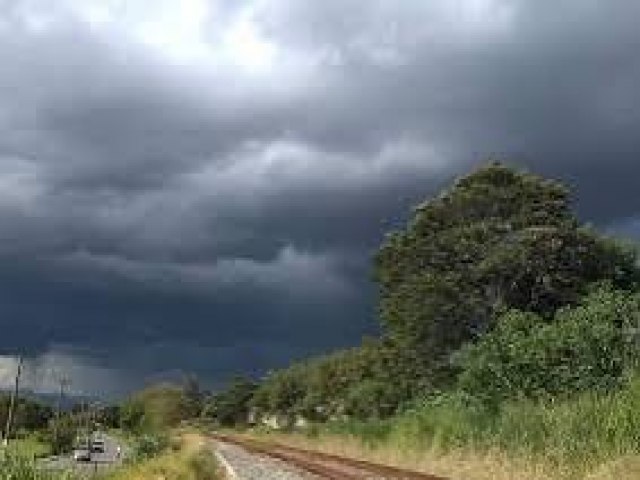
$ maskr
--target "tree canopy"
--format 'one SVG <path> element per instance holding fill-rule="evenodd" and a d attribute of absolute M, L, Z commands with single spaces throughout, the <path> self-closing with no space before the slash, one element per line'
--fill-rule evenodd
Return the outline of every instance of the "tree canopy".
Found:
<path fill-rule="evenodd" d="M 591 283 L 608 278 L 615 286 L 625 288 L 637 281 L 638 273 L 634 251 L 598 234 L 580 223 L 572 211 L 569 192 L 561 183 L 492 163 L 460 179 L 448 190 L 417 207 L 406 229 L 389 235 L 376 256 L 375 277 L 379 285 L 381 318 L 387 334 L 403 342 L 422 348 L 431 359 L 438 359 L 491 328 L 498 313 L 510 308 L 534 312 L 547 319 L 561 306 L 575 303 Z"/>

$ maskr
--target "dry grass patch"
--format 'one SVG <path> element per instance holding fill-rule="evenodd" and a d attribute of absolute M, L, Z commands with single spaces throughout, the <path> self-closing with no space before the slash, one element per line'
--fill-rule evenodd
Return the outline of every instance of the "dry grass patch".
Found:
<path fill-rule="evenodd" d="M 607 463 L 603 465 L 594 472 L 588 476 L 587 476 L 585 480 L 635 480 L 640 479 L 640 456 L 635 455 L 633 456 L 627 456 Z"/>

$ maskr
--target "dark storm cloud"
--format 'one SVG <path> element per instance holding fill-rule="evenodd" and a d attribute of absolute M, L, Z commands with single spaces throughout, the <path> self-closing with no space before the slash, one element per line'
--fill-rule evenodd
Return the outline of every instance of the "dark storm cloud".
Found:
<path fill-rule="evenodd" d="M 158 378 L 193 370 L 214 384 L 233 372 L 258 373 L 302 355 L 356 342 L 361 334 L 375 331 L 373 287 L 369 282 L 369 260 L 384 231 L 398 225 L 412 206 L 485 157 L 496 155 L 545 174 L 561 177 L 575 187 L 581 216 L 611 230 L 637 236 L 640 209 L 635 190 L 638 168 L 640 113 L 640 39 L 636 24 L 640 8 L 629 2 L 561 1 L 551 8 L 540 2 L 496 0 L 371 2 L 361 0 L 218 2 L 201 0 L 159 1 L 152 12 L 141 1 L 0 1 L 0 265 L 0 285 L 6 297 L 0 306 L 0 323 L 7 333 L 0 340 L 0 383 L 14 364 L 11 355 L 23 350 L 33 358 L 34 383 L 49 384 L 42 378 L 50 363 L 76 373 L 78 388 L 117 392 L 133 387 L 142 377 Z"/>

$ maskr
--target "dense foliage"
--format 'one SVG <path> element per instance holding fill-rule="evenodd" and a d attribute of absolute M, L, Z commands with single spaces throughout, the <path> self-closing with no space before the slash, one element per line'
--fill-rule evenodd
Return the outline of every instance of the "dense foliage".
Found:
<path fill-rule="evenodd" d="M 38 465 L 34 459 L 30 459 L 20 455 L 9 454 L 5 455 L 0 455 L 0 480 L 77 480 L 78 476 L 71 472 L 53 470 L 45 469 Z"/>
<path fill-rule="evenodd" d="M 53 409 L 49 406 L 38 401 L 23 397 L 19 397 L 16 403 L 13 420 L 13 431 L 27 430 L 31 431 L 46 428 L 49 421 L 53 415 Z M 10 396 L 6 395 L 0 394 L 0 425 L 4 428 L 10 404 Z"/>
<path fill-rule="evenodd" d="M 585 297 L 579 306 L 562 308 L 556 312 L 553 321 L 546 322 L 535 313 L 512 310 L 500 317 L 494 330 L 459 353 L 462 370 L 458 380 L 461 390 L 476 398 L 495 400 L 520 397 L 536 398 L 565 395 L 583 391 L 608 391 L 620 385 L 637 367 L 640 351 L 637 347 L 636 329 L 640 324 L 640 294 L 612 290 L 603 286 Z"/>
<path fill-rule="evenodd" d="M 236 378 L 225 389 L 209 398 L 204 410 L 204 415 L 216 419 L 219 425 L 224 426 L 231 426 L 244 423 L 247 421 L 250 411 L 250 404 L 257 386 L 254 382 L 243 378 Z"/>
<path fill-rule="evenodd" d="M 457 181 L 450 189 L 419 206 L 405 229 L 388 236 L 375 258 L 375 277 L 379 286 L 379 308 L 383 331 L 381 338 L 364 342 L 361 346 L 301 362 L 272 373 L 251 389 L 233 385 L 213 398 L 217 406 L 208 412 L 223 425 L 256 417 L 279 416 L 290 426 L 299 417 L 320 423 L 339 419 L 385 418 L 440 390 L 484 408 L 517 398 L 546 399 L 570 396 L 593 390 L 608 392 L 620 387 L 637 366 L 636 329 L 640 321 L 639 273 L 635 249 L 581 225 L 572 211 L 568 190 L 560 183 L 492 163 Z"/>
<path fill-rule="evenodd" d="M 49 428 L 43 432 L 42 439 L 46 441 L 51 447 L 51 453 L 56 455 L 71 451 L 74 445 L 81 426 L 84 422 L 80 421 L 80 417 L 64 414 L 51 419 L 49 423 Z"/>
<path fill-rule="evenodd" d="M 399 349 L 390 341 L 368 339 L 359 347 L 336 352 L 293 365 L 286 369 L 275 371 L 262 381 L 255 393 L 251 403 L 256 413 L 265 413 L 288 417 L 291 422 L 298 415 L 314 421 L 323 421 L 350 416 L 361 418 L 388 416 L 396 411 L 400 405 L 420 392 L 424 380 L 416 366 L 416 358 L 412 351 Z"/>
<path fill-rule="evenodd" d="M 154 431 L 178 425 L 181 421 L 191 417 L 193 407 L 185 393 L 185 389 L 179 385 L 167 384 L 158 384 L 146 388 L 136 393 L 123 403 L 120 408 L 121 426 L 126 429 L 137 432 Z"/>
<path fill-rule="evenodd" d="M 169 447 L 170 443 L 169 436 L 162 432 L 147 433 L 149 432 L 135 436 L 129 446 L 130 450 L 129 457 L 131 461 L 139 461 L 151 458 L 159 454 Z"/>
<path fill-rule="evenodd" d="M 559 307 L 577 302 L 590 283 L 605 279 L 620 287 L 629 287 L 637 278 L 634 253 L 580 225 L 571 211 L 568 190 L 561 184 L 495 164 L 491 164 L 456 182 L 452 188 L 418 207 L 406 230 L 389 235 L 376 257 L 375 271 L 380 288 L 380 315 L 389 335 L 412 348 L 422 350 L 427 361 L 437 368 L 439 359 L 492 327 L 498 313 L 508 307 L 533 312 L 550 318 Z"/>

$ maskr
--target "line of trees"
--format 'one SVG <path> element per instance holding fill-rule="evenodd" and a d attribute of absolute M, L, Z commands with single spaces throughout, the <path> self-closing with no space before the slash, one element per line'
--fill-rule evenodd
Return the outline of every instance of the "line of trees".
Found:
<path fill-rule="evenodd" d="M 573 211 L 569 191 L 563 184 L 498 164 L 489 164 L 456 181 L 448 190 L 418 206 L 405 229 L 389 234 L 374 259 L 374 273 L 379 289 L 379 314 L 383 329 L 381 338 L 365 340 L 360 346 L 304 361 L 274 372 L 260 382 L 237 380 L 210 398 L 205 413 L 222 425 L 235 425 L 258 417 L 279 416 L 290 426 L 297 418 L 322 422 L 338 418 L 382 418 L 394 414 L 416 399 L 438 391 L 456 389 L 481 402 L 497 402 L 518 397 L 566 396 L 581 391 L 616 389 L 638 364 L 637 329 L 640 325 L 639 267 L 635 247 L 604 235 L 581 223 Z"/>
<path fill-rule="evenodd" d="M 12 433 L 11 438 L 20 438 L 33 437 L 38 440 L 49 445 L 52 453 L 56 454 L 70 451 L 73 447 L 79 432 L 91 425 L 95 426 L 99 424 L 104 428 L 112 428 L 120 426 L 120 418 L 119 407 L 115 405 L 108 405 L 97 408 L 95 405 L 89 408 L 89 402 L 83 401 L 75 404 L 69 409 L 59 410 L 43 400 L 19 395 L 16 400 L 12 425 Z M 2 425 L 6 424 L 11 398 L 9 394 L 0 394 L 0 421 Z"/>
<path fill-rule="evenodd" d="M 53 416 L 53 410 L 50 406 L 35 400 L 27 398 L 18 398 L 16 402 L 13 420 L 13 429 L 18 432 L 45 429 Z M 5 426 L 9 410 L 10 402 L 10 395 L 6 394 L 0 394 L 0 425 Z"/>

